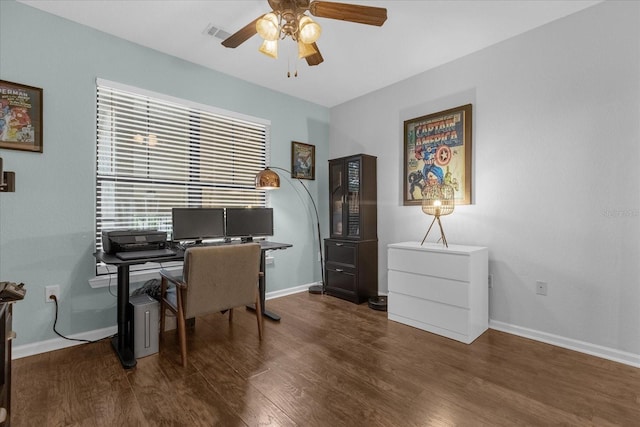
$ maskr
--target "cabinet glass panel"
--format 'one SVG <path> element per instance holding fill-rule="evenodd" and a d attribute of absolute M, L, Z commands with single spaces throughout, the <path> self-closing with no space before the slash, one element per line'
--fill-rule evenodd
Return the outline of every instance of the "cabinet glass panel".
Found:
<path fill-rule="evenodd" d="M 347 162 L 347 204 L 348 208 L 347 217 L 347 237 L 358 237 L 360 234 L 360 177 L 360 160 L 352 160 Z"/>
<path fill-rule="evenodd" d="M 332 216 L 331 221 L 331 227 L 332 235 L 341 235 L 343 232 L 343 198 L 344 190 L 342 186 L 342 174 L 343 172 L 342 163 L 333 163 L 330 168 L 330 182 L 332 186 L 330 189 L 331 207 L 331 212 Z"/>

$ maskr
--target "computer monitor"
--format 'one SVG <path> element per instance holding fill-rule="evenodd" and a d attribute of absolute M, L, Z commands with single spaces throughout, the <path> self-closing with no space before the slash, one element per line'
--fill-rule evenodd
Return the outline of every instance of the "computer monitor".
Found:
<path fill-rule="evenodd" d="M 226 208 L 226 237 L 241 237 L 243 241 L 251 241 L 254 236 L 273 236 L 273 208 Z"/>
<path fill-rule="evenodd" d="M 221 238 L 225 236 L 224 227 L 224 208 L 172 208 L 172 224 L 173 228 L 172 241 L 189 241 L 193 240 L 199 243 L 206 239 Z"/>

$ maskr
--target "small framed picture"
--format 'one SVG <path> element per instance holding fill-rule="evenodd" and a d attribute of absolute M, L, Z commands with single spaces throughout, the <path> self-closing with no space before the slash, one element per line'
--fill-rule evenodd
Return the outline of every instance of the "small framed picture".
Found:
<path fill-rule="evenodd" d="M 0 148 L 43 153 L 42 139 L 43 119 L 42 89 L 16 83 L 0 80 Z"/>
<path fill-rule="evenodd" d="M 313 145 L 292 141 L 291 160 L 291 178 L 315 180 L 315 146 Z"/>

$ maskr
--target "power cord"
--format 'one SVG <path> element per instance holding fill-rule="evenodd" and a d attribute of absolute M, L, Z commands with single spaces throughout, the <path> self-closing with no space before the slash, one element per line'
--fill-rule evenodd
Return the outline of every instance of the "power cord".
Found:
<path fill-rule="evenodd" d="M 112 288 L 112 272 L 109 271 L 109 266 L 105 264 L 106 272 L 107 270 L 108 280 L 108 291 L 113 297 L 117 297 L 117 295 L 113 293 Z"/>
<path fill-rule="evenodd" d="M 59 309 L 57 297 L 54 295 L 50 295 L 50 299 L 54 301 L 55 305 L 55 317 L 53 326 L 53 330 L 57 335 L 66 340 L 90 343 L 95 343 L 114 336 L 116 335 L 109 336 L 96 340 L 91 340 L 71 338 L 65 336 L 58 332 L 56 328 L 58 317 L 58 313 Z M 140 290 L 139 288 L 140 293 L 146 293 L 155 298 L 158 299 L 159 293 L 159 284 L 157 279 L 151 279 L 146 282 Z M 111 285 L 111 274 L 107 265 L 107 273 L 109 277 L 108 287 L 108 291 L 112 296 L 117 297 L 117 295 L 112 292 Z M 159 262 L 160 268 L 164 268 L 161 262 L 160 264 Z"/>
<path fill-rule="evenodd" d="M 56 295 L 50 295 L 49 298 L 53 300 L 55 304 L 55 317 L 53 327 L 53 331 L 59 336 L 64 339 L 72 341 L 76 341 L 90 343 L 95 343 L 114 336 L 115 335 L 105 337 L 97 340 L 91 340 L 71 338 L 65 336 L 58 332 L 56 328 L 58 317 L 58 301 Z"/>

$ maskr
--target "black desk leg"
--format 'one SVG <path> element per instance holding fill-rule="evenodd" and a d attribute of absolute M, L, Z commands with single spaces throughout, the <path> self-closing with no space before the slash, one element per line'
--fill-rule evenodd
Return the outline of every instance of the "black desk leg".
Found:
<path fill-rule="evenodd" d="M 275 321 L 280 321 L 281 317 L 274 313 L 267 310 L 265 304 L 266 282 L 266 257 L 265 250 L 262 250 L 261 253 L 260 270 L 263 274 L 259 278 L 259 284 L 260 302 L 263 316 Z M 255 306 L 251 305 L 246 307 L 251 310 L 255 310 Z"/>
<path fill-rule="evenodd" d="M 119 265 L 117 275 L 117 285 L 118 289 L 117 302 L 117 320 L 118 334 L 112 340 L 112 345 L 124 368 L 132 368 L 136 366 L 136 361 L 133 350 L 134 346 L 133 338 L 133 332 L 131 329 L 131 319 L 128 314 L 129 292 L 129 265 Z"/>

